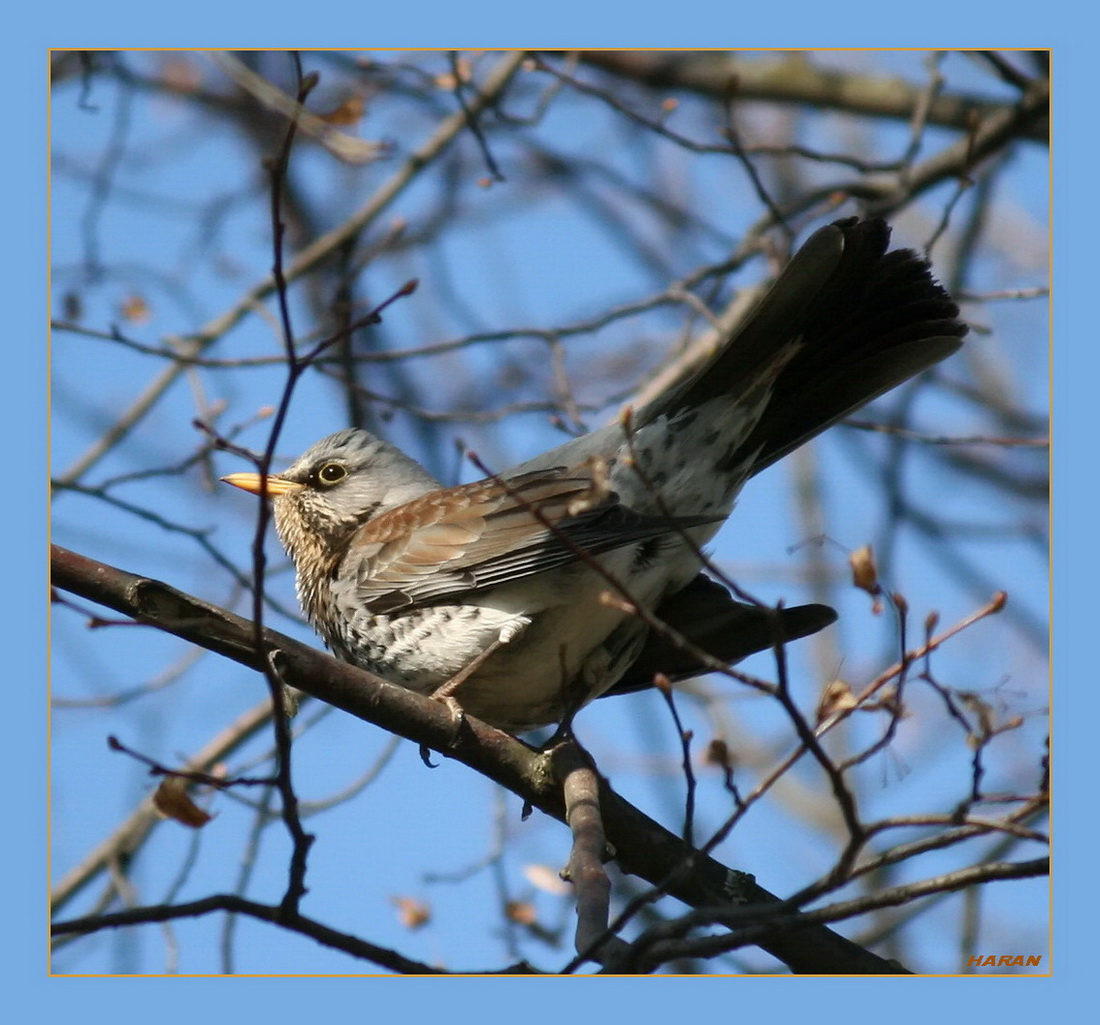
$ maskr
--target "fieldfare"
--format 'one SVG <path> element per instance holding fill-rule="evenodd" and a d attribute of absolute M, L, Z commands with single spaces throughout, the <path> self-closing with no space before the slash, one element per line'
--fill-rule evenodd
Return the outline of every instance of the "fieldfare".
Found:
<path fill-rule="evenodd" d="M 701 573 L 701 549 L 727 517 L 745 481 L 857 408 L 958 350 L 966 329 L 950 296 L 932 279 L 928 264 L 910 250 L 887 251 L 890 231 L 885 221 L 848 219 L 823 227 L 794 255 L 763 299 L 703 366 L 626 417 L 490 478 L 447 488 L 401 451 L 362 430 L 342 430 L 320 441 L 282 473 L 265 478 L 278 535 L 296 566 L 298 597 L 311 622 L 338 656 L 396 684 L 452 701 L 471 714 L 512 733 L 558 722 L 595 697 L 644 688 L 658 671 L 674 679 L 700 670 L 699 648 L 724 663 L 820 629 L 836 617 L 828 606 L 810 605 L 776 611 L 734 601 L 726 589 Z M 236 473 L 223 480 L 257 494 L 264 487 L 258 473 Z"/>

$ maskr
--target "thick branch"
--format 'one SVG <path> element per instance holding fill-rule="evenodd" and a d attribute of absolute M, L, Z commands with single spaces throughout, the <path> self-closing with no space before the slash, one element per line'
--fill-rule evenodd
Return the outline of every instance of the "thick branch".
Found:
<path fill-rule="evenodd" d="M 769 60 L 745 61 L 721 50 L 687 53 L 671 51 L 581 51 L 582 62 L 652 88 L 684 90 L 718 100 L 732 99 L 795 104 L 867 116 L 908 121 L 921 101 L 921 89 L 899 78 L 824 69 L 796 53 Z M 967 131 L 975 118 L 982 121 L 993 115 L 1010 112 L 1012 105 L 968 95 L 942 94 L 932 98 L 927 117 L 928 123 Z M 1049 143 L 1049 121 L 1044 117 L 1025 127 L 1022 136 L 1036 142 Z"/>
<path fill-rule="evenodd" d="M 561 790 L 547 756 L 470 716 L 457 739 L 451 714 L 444 705 L 392 684 L 272 630 L 264 630 L 265 652 L 256 652 L 250 621 L 156 581 L 103 564 L 58 546 L 52 546 L 52 584 L 261 671 L 265 657 L 272 657 L 285 683 L 356 716 L 458 760 L 512 791 L 533 806 L 564 823 L 566 815 Z M 623 870 L 641 877 L 694 908 L 726 904 L 743 908 L 780 903 L 778 898 L 757 885 L 752 877 L 697 852 L 621 798 L 601 779 L 599 801 L 607 837 Z M 797 973 L 840 974 L 900 974 L 906 971 L 820 925 L 804 924 L 783 905 L 784 928 L 763 937 L 758 944 Z"/>

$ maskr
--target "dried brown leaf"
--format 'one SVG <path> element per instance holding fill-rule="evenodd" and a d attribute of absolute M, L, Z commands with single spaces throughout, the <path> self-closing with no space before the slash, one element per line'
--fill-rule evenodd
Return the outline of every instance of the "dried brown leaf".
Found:
<path fill-rule="evenodd" d="M 168 776 L 162 781 L 153 795 L 154 806 L 161 815 L 194 829 L 203 828 L 213 817 L 194 802 L 187 792 L 189 782 L 178 776 Z"/>

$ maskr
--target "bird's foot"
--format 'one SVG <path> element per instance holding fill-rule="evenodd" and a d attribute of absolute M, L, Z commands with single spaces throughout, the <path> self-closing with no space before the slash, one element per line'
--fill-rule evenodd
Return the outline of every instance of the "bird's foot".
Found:
<path fill-rule="evenodd" d="M 465 715 L 460 703 L 455 695 L 464 683 L 484 664 L 487 659 L 505 643 L 508 639 L 500 638 L 493 642 L 457 673 L 444 683 L 431 694 L 431 698 L 444 704 L 450 712 L 454 730 L 450 747 L 456 746 Z"/>

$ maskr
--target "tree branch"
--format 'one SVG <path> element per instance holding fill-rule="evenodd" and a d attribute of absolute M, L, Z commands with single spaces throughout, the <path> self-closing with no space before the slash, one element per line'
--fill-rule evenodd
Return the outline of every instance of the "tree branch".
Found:
<path fill-rule="evenodd" d="M 52 584 L 262 672 L 265 658 L 273 659 L 286 683 L 351 714 L 453 758 L 502 785 L 545 814 L 565 823 L 566 815 L 561 788 L 547 756 L 470 716 L 457 738 L 450 713 L 442 704 L 390 683 L 270 629 L 264 631 L 265 652 L 256 650 L 250 621 L 155 580 L 112 567 L 55 545 L 51 549 Z M 777 907 L 784 917 L 783 928 L 763 934 L 758 944 L 797 973 L 834 974 L 906 974 L 905 969 L 862 948 L 824 926 L 805 923 L 775 896 L 756 884 L 752 876 L 730 868 L 698 852 L 617 795 L 601 777 L 599 801 L 608 840 L 615 849 L 620 867 L 693 907 Z"/>

